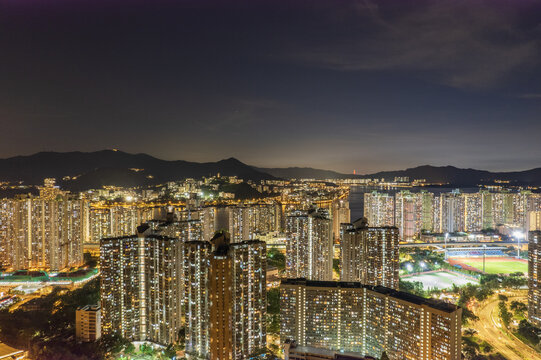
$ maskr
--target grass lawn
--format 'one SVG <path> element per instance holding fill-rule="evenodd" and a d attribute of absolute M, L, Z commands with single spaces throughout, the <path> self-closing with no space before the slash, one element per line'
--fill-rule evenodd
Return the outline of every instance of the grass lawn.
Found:
<path fill-rule="evenodd" d="M 445 272 L 439 272 L 417 275 L 409 277 L 403 277 L 402 280 L 405 281 L 416 282 L 418 281 L 422 283 L 425 290 L 432 289 L 432 288 L 443 289 L 451 288 L 454 283 L 458 286 L 462 286 L 468 283 L 477 283 L 477 282 L 467 278 L 458 275 Z"/>
<path fill-rule="evenodd" d="M 506 274 L 517 272 L 528 272 L 528 263 L 508 258 L 503 258 L 501 259 L 487 259 L 485 265 L 485 272 L 491 274 L 497 274 L 501 273 Z M 476 268 L 482 271 L 483 269 L 483 258 L 463 258 L 459 262 Z"/>

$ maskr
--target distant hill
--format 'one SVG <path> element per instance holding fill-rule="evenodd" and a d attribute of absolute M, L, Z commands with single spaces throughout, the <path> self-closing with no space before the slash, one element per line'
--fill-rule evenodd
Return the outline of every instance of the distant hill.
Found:
<path fill-rule="evenodd" d="M 329 170 L 324 170 L 307 167 L 289 167 L 287 168 L 256 168 L 256 169 L 274 176 L 279 178 L 292 179 L 316 179 L 320 180 L 325 179 L 335 179 L 350 178 L 354 175 L 349 175 Z"/>
<path fill-rule="evenodd" d="M 416 167 L 398 171 L 387 171 L 361 176 L 364 178 L 383 178 L 387 180 L 394 180 L 395 177 L 409 177 L 410 180 L 417 179 L 424 179 L 428 182 L 433 183 L 446 183 L 457 186 L 469 186 L 481 184 L 492 184 L 496 180 L 500 180 L 509 181 L 511 185 L 530 185 L 537 186 L 541 185 L 541 168 L 515 172 L 491 172 L 483 170 L 457 168 L 453 166 L 447 166 L 439 167 L 427 165 Z"/>
<path fill-rule="evenodd" d="M 272 175 L 260 171 L 233 158 L 213 162 L 201 163 L 178 160 L 170 161 L 159 159 L 146 154 L 131 154 L 120 151 L 110 150 L 105 150 L 94 152 L 68 152 L 64 153 L 54 152 L 42 152 L 27 156 L 19 156 L 0 160 L 0 181 L 23 181 L 24 184 L 31 185 L 41 184 L 44 178 L 50 177 L 55 178 L 63 188 L 74 190 L 83 190 L 93 188 L 98 188 L 104 185 L 131 186 L 140 186 L 158 184 L 171 181 L 215 175 L 219 173 L 225 176 L 237 176 L 246 180 L 258 181 L 264 179 L 275 179 Z M 77 178 L 73 180 L 61 181 L 65 176 Z"/>
<path fill-rule="evenodd" d="M 361 175 L 344 174 L 332 171 L 318 169 L 293 167 L 287 168 L 258 168 L 258 170 L 265 172 L 277 177 L 290 179 L 309 178 L 317 179 L 321 180 L 325 179 L 364 178 L 384 179 L 392 182 L 396 177 L 409 177 L 410 180 L 417 179 L 424 179 L 430 183 L 444 183 L 456 186 L 474 186 L 480 184 L 490 184 L 497 180 L 508 180 L 513 185 L 526 185 L 541 186 L 541 168 L 515 172 L 491 172 L 483 170 L 469 169 L 463 169 L 451 166 L 446 166 L 440 167 L 428 165 L 424 165 L 404 170 L 390 171 L 385 171 L 371 174 Z"/>
<path fill-rule="evenodd" d="M 425 165 L 404 170 L 378 172 L 373 174 L 359 175 L 344 174 L 334 171 L 302 167 L 276 168 L 256 168 L 243 163 L 235 158 L 231 158 L 214 162 L 201 163 L 178 160 L 170 161 L 159 159 L 146 154 L 132 154 L 114 150 L 105 150 L 94 152 L 42 152 L 27 156 L 18 156 L 0 160 L 0 181 L 21 181 L 28 186 L 42 184 L 44 178 L 55 177 L 62 188 L 77 191 L 101 187 L 105 185 L 128 186 L 143 186 L 152 185 L 189 178 L 198 178 L 220 174 L 226 176 L 237 176 L 242 179 L 256 181 L 279 178 L 286 179 L 300 178 L 327 179 L 362 178 L 381 178 L 392 181 L 396 177 L 408 177 L 412 179 L 423 179 L 431 183 L 444 183 L 456 186 L 472 186 L 492 183 L 496 180 L 508 180 L 513 185 L 526 185 L 541 186 L 541 168 L 515 172 L 491 172 L 482 170 L 457 168 L 452 166 L 440 167 Z M 65 177 L 70 177 L 70 180 L 61 180 Z"/>

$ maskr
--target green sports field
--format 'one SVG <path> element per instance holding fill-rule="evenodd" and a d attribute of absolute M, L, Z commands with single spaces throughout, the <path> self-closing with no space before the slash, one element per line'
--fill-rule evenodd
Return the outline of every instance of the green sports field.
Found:
<path fill-rule="evenodd" d="M 528 273 L 528 266 L 527 262 L 511 258 L 502 258 L 494 257 L 492 258 L 487 258 L 485 264 L 485 272 L 491 274 L 507 274 L 517 272 Z M 450 261 L 454 264 L 464 264 L 472 267 L 477 269 L 481 271 L 483 270 L 483 258 L 454 258 Z"/>
<path fill-rule="evenodd" d="M 409 277 L 402 277 L 401 281 L 417 282 L 421 282 L 425 290 L 432 289 L 444 289 L 451 288 L 454 283 L 458 286 L 462 286 L 468 283 L 477 283 L 477 282 L 468 278 L 458 275 L 454 273 L 450 273 L 443 271 L 439 271 L 441 272 L 427 273 L 413 276 Z"/>

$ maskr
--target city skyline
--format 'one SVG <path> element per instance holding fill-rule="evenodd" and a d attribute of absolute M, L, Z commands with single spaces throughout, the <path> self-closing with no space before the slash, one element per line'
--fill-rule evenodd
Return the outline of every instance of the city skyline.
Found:
<path fill-rule="evenodd" d="M 0 142 L 0 359 L 31 360 L 541 360 L 541 0 L 256 0 L 47 0 L 0 0 L 0 118 L 3 136 Z"/>
<path fill-rule="evenodd" d="M 0 158 L 46 150 L 63 151 L 119 148 L 129 152 L 146 152 L 162 158 L 208 162 L 233 156 L 257 167 L 308 166 L 346 172 L 368 173 L 427 164 L 477 168 L 489 170 L 519 170 L 538 167 L 541 150 L 534 137 L 541 126 L 536 118 L 541 106 L 539 20 L 540 4 L 533 1 L 416 1 L 405 4 L 395 1 L 335 3 L 298 1 L 291 3 L 232 1 L 227 4 L 161 1 L 157 2 L 77 2 L 56 1 L 40 4 L 33 1 L 1 3 L 0 30 L 9 35 L 0 41 L 6 55 L 2 57 L 0 115 L 8 135 L 0 145 Z M 144 134 L 145 141 L 132 141 Z"/>

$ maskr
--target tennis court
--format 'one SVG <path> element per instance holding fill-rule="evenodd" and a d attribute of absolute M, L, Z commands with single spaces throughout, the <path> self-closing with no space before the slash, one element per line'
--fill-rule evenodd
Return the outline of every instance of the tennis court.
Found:
<path fill-rule="evenodd" d="M 446 289 L 450 288 L 455 284 L 458 286 L 462 286 L 471 283 L 477 284 L 478 282 L 469 278 L 454 273 L 450 273 L 445 271 L 440 271 L 438 272 L 428 273 L 422 274 L 406 277 L 402 277 L 402 281 L 418 282 L 422 283 L 425 290 L 436 288 L 437 289 Z"/>

